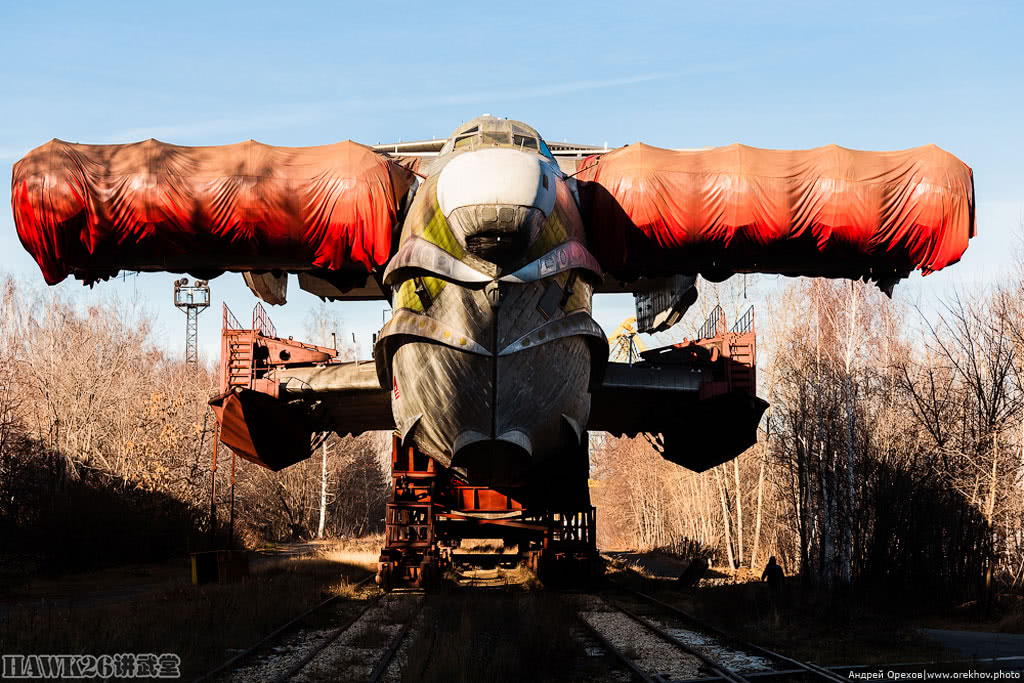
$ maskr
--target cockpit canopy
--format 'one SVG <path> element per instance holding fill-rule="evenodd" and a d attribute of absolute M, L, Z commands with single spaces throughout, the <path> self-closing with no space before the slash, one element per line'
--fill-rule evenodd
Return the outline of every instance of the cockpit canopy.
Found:
<path fill-rule="evenodd" d="M 457 128 L 448 139 L 441 151 L 441 155 L 454 151 L 466 151 L 486 147 L 509 147 L 541 154 L 550 159 L 554 158 L 544 141 L 536 130 L 522 122 L 485 115 L 474 119 Z"/>

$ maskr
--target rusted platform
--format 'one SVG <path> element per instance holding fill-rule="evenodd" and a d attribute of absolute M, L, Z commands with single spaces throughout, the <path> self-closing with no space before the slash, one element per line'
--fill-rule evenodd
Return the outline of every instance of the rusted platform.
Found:
<path fill-rule="evenodd" d="M 583 582 L 602 573 L 603 564 L 596 547 L 596 512 L 593 506 L 572 510 L 528 509 L 521 501 L 529 498 L 527 492 L 517 497 L 515 491 L 498 491 L 487 487 L 470 485 L 457 471 L 443 467 L 411 446 L 402 446 L 396 434 L 393 438 L 392 459 L 392 497 L 387 506 L 385 544 L 379 560 L 377 583 L 386 590 L 401 586 L 431 587 L 444 569 L 451 565 L 453 553 L 463 539 L 500 539 L 505 547 L 518 546 L 519 556 L 542 580 Z"/>

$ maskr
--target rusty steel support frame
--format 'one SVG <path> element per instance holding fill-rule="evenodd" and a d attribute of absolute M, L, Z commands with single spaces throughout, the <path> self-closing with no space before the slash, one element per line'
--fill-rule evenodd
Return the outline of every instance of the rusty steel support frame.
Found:
<path fill-rule="evenodd" d="M 219 422 L 215 425 L 214 445 L 211 466 L 210 522 L 210 541 L 211 547 L 216 547 L 217 514 L 216 509 L 216 478 L 218 454 L 220 442 L 220 426 Z M 234 450 L 229 448 L 231 455 L 231 472 L 229 488 L 230 493 L 229 504 L 229 514 L 228 549 L 233 549 L 235 508 L 236 458 Z"/>
<path fill-rule="evenodd" d="M 456 474 L 410 446 L 403 447 L 395 434 L 392 447 L 392 492 L 385 519 L 385 545 L 379 558 L 377 583 L 386 590 L 401 586 L 431 587 L 443 569 L 451 565 L 453 549 L 465 538 L 499 538 L 518 545 L 521 559 L 543 579 L 572 584 L 590 581 L 601 574 L 603 567 L 596 545 L 596 510 L 592 505 L 583 510 L 552 511 L 528 510 L 510 493 L 468 483 Z"/>
<path fill-rule="evenodd" d="M 230 494 L 229 519 L 229 527 L 228 548 L 229 550 L 234 548 L 233 540 L 234 536 L 235 502 L 236 465 L 236 455 L 234 449 L 230 449 L 232 454 L 231 465 Z"/>
<path fill-rule="evenodd" d="M 276 328 L 261 304 L 257 303 L 253 309 L 251 327 L 244 327 L 224 303 L 223 308 L 221 348 L 221 367 L 220 390 L 222 394 L 233 390 L 248 389 L 259 391 L 274 397 L 278 397 L 278 383 L 267 374 L 277 368 L 316 363 L 328 363 L 337 357 L 337 350 L 278 337 Z"/>
<path fill-rule="evenodd" d="M 276 471 L 309 457 L 308 440 L 311 428 L 299 409 L 288 408 L 286 400 L 280 400 L 281 381 L 279 373 L 292 369 L 321 368 L 337 362 L 337 350 L 274 336 L 277 331 L 262 305 L 257 303 L 253 310 L 251 327 L 244 327 L 224 304 L 221 340 L 220 393 L 209 400 L 221 430 L 221 437 L 225 446 L 231 448 L 233 457 L 239 457 Z"/>
<path fill-rule="evenodd" d="M 220 431 L 220 423 L 218 422 L 215 428 L 214 446 L 211 467 L 211 483 L 210 506 L 210 541 L 212 547 L 215 543 L 216 535 L 216 478 L 217 462 Z"/>
<path fill-rule="evenodd" d="M 433 512 L 439 488 L 437 478 L 439 470 L 433 460 L 411 448 L 401 448 L 397 435 L 393 435 L 391 501 L 386 505 L 385 526 L 385 544 L 379 559 L 376 581 L 385 590 L 404 585 L 428 588 L 439 568 Z"/>

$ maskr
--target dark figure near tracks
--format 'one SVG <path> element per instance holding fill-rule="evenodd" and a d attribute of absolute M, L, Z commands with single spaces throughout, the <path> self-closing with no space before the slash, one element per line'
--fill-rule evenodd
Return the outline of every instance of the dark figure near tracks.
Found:
<path fill-rule="evenodd" d="M 771 556 L 762 574 L 761 580 L 768 582 L 770 607 L 773 613 L 777 616 L 781 605 L 782 599 L 783 583 L 785 575 L 783 570 L 776 560 L 776 556 Z"/>
<path fill-rule="evenodd" d="M 706 559 L 698 557 L 691 562 L 677 580 L 681 584 L 683 588 L 695 588 L 708 570 L 709 565 Z"/>

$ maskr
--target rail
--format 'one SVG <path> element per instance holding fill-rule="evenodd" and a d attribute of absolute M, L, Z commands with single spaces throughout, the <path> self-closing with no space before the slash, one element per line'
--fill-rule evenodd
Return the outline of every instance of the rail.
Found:
<path fill-rule="evenodd" d="M 342 634 L 346 632 L 356 623 L 380 600 L 381 595 L 371 600 L 356 614 L 345 621 L 343 625 L 332 630 L 329 635 L 314 647 L 275 679 L 273 683 L 283 683 L 293 678 L 324 650 L 338 639 Z"/>
<path fill-rule="evenodd" d="M 724 327 L 724 312 L 720 305 L 716 305 L 696 335 L 696 339 L 709 339 L 719 335 L 719 327 Z"/>
<path fill-rule="evenodd" d="M 243 329 L 240 323 L 229 308 L 226 303 L 223 303 L 223 329 L 229 329 L 236 330 Z"/>
<path fill-rule="evenodd" d="M 369 678 L 370 683 L 378 683 L 384 676 L 387 671 L 390 664 L 410 630 L 425 602 L 425 597 L 419 600 L 408 619 L 403 625 L 397 634 L 392 638 L 383 654 L 377 662 Z"/>
<path fill-rule="evenodd" d="M 252 329 L 265 337 L 277 337 L 277 332 L 275 327 L 261 303 L 257 302 L 253 310 L 253 318 Z"/>
<path fill-rule="evenodd" d="M 754 307 L 752 304 L 743 315 L 736 322 L 732 327 L 731 332 L 737 334 L 742 334 L 752 332 L 754 329 Z"/>
<path fill-rule="evenodd" d="M 213 680 L 221 674 L 236 669 L 237 665 L 246 660 L 269 643 L 294 627 L 314 613 L 340 600 L 340 594 L 336 594 L 319 603 L 275 630 L 249 647 L 193 681 L 193 683 L 205 683 Z M 372 573 L 354 585 L 354 589 L 358 589 L 375 578 L 375 574 Z M 368 605 L 357 617 L 362 615 L 370 605 Z"/>
<path fill-rule="evenodd" d="M 699 650 L 685 643 L 651 621 L 628 609 L 622 605 L 612 600 L 604 598 L 604 602 L 614 609 L 625 615 L 638 624 L 665 642 L 699 660 L 705 669 L 712 672 L 721 678 L 732 683 L 750 683 L 748 679 L 741 674 L 731 670 L 717 660 L 710 657 Z"/>
<path fill-rule="evenodd" d="M 596 628 L 589 623 L 581 616 L 577 616 L 577 620 L 592 637 L 600 644 L 603 649 L 614 657 L 631 672 L 634 680 L 639 680 L 645 683 L 656 683 L 655 679 L 650 676 L 645 672 L 624 652 L 608 639 Z"/>
<path fill-rule="evenodd" d="M 793 667 L 806 673 L 813 674 L 815 678 L 833 683 L 850 683 L 850 679 L 819 665 L 794 659 L 782 654 L 732 636 L 717 628 L 698 619 L 678 608 L 637 590 L 628 587 L 606 577 L 605 581 L 624 592 L 635 596 L 648 603 L 673 614 L 682 620 L 692 624 L 697 628 L 716 637 L 725 644 L 731 643 L 740 648 L 764 657 L 777 663 Z M 730 671 L 727 676 L 719 676 L 727 680 L 734 680 L 734 678 L 743 676 Z M 781 674 L 785 671 L 777 671 L 776 674 Z"/>

